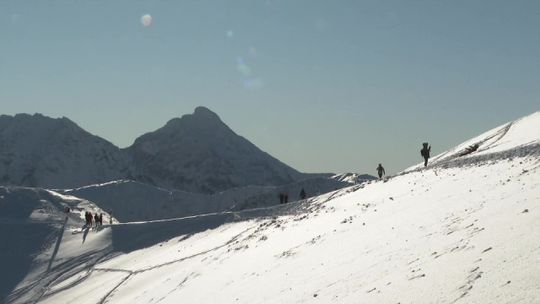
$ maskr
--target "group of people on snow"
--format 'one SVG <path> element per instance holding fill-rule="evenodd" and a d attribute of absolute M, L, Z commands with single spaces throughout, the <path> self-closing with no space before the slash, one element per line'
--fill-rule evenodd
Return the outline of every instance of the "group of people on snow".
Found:
<path fill-rule="evenodd" d="M 284 192 L 280 192 L 279 195 L 280 204 L 287 204 L 288 202 L 288 193 Z M 299 194 L 300 201 L 301 200 L 303 200 L 307 198 L 307 194 L 303 187 Z"/>
<path fill-rule="evenodd" d="M 430 158 L 431 147 L 427 142 L 422 144 L 424 145 L 420 151 L 421 156 L 424 158 L 424 167 L 426 167 L 428 163 L 428 159 Z M 379 163 L 377 168 L 376 169 L 380 180 L 385 174 L 385 170 L 383 166 Z"/>
<path fill-rule="evenodd" d="M 426 142 L 422 144 L 423 146 L 421 150 L 420 151 L 421 156 L 424 158 L 424 167 L 426 167 L 428 163 L 429 157 L 430 159 L 431 146 Z M 383 177 L 386 173 L 384 168 L 381 163 L 379 163 L 376 169 L 379 179 L 382 179 Z M 284 192 L 286 193 L 281 192 L 279 195 L 280 204 L 284 204 L 288 203 L 288 193 Z M 298 197 L 302 200 L 306 198 L 307 196 L 305 190 L 302 188 Z"/>
<path fill-rule="evenodd" d="M 95 213 L 93 216 L 91 212 L 86 211 L 85 213 L 86 227 L 92 227 L 94 224 L 97 229 L 98 226 L 102 226 L 103 222 L 103 216 L 102 212 L 101 214 Z"/>

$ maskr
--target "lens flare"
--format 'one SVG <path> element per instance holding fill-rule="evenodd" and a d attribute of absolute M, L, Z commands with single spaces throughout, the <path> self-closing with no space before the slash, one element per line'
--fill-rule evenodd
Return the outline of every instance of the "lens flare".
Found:
<path fill-rule="evenodd" d="M 144 14 L 140 19 L 141 24 L 145 27 L 148 27 L 152 25 L 153 21 L 153 19 L 151 15 L 147 14 Z"/>
<path fill-rule="evenodd" d="M 245 62 L 242 57 L 238 57 L 237 60 L 237 69 L 243 76 L 247 77 L 251 75 L 251 69 Z"/>

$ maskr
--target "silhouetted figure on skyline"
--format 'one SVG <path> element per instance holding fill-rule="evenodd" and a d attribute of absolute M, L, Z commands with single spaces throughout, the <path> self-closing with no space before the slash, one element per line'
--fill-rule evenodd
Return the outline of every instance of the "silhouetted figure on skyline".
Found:
<path fill-rule="evenodd" d="M 428 143 L 423 143 L 423 147 L 420 152 L 421 152 L 421 154 L 424 159 L 424 166 L 426 167 L 428 163 L 428 160 L 430 156 L 431 146 L 428 146 Z"/>
<path fill-rule="evenodd" d="M 385 170 L 381 164 L 379 163 L 377 168 L 376 169 L 378 173 L 379 179 L 381 179 L 384 174 L 385 176 Z"/>
<path fill-rule="evenodd" d="M 279 193 L 280 204 L 283 204 L 285 200 L 285 195 L 283 193 Z"/>

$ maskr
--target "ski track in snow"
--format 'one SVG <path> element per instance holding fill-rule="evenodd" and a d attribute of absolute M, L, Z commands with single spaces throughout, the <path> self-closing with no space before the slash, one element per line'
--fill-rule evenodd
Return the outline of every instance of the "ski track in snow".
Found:
<path fill-rule="evenodd" d="M 107 299 L 125 282 L 131 278 L 131 277 L 141 273 L 154 270 L 162 267 L 167 266 L 190 259 L 200 256 L 227 246 L 238 239 L 244 233 L 251 229 L 251 228 L 245 230 L 228 241 L 222 245 L 217 246 L 213 248 L 184 257 L 171 261 L 164 263 L 159 264 L 151 267 L 141 269 L 134 271 L 120 269 L 100 268 L 93 267 L 93 271 L 116 272 L 124 272 L 128 274 L 122 281 L 108 292 L 105 296 L 99 303 L 101 304 L 106 303 Z M 185 283 L 184 280 L 181 284 Z"/>

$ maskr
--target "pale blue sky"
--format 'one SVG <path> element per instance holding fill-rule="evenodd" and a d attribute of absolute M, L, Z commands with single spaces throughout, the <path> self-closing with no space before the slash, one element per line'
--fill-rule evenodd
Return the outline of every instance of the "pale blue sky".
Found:
<path fill-rule="evenodd" d="M 421 142 L 429 141 L 436 153 L 490 128 L 540 109 L 540 1 L 331 1 L 327 0 L 239 1 L 104 1 L 81 0 L 50 1 L 44 0 L 24 1 L 2 0 L 0 4 L 0 114 L 39 113 L 55 117 L 67 116 L 89 131 L 123 147 L 130 145 L 137 136 L 160 127 L 171 118 L 192 112 L 197 105 L 204 105 L 213 110 L 234 130 L 277 158 L 300 170 L 310 172 L 333 172 L 356 171 L 374 174 L 377 163 L 381 162 L 391 173 L 421 161 L 419 153 Z M 153 25 L 144 28 L 139 18 L 147 13 L 153 17 Z"/>

